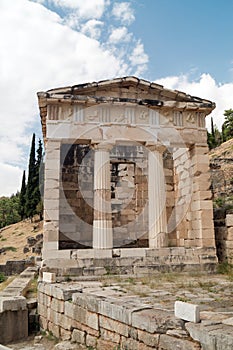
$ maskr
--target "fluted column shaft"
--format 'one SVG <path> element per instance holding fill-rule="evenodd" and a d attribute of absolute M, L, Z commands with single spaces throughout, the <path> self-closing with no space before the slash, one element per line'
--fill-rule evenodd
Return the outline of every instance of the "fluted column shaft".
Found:
<path fill-rule="evenodd" d="M 108 249 L 112 248 L 113 244 L 112 222 L 111 203 L 111 182 L 110 165 L 109 146 L 104 144 L 95 146 L 94 167 L 94 209 L 93 232 L 93 248 L 98 249 Z"/>
<path fill-rule="evenodd" d="M 167 228 L 166 205 L 166 190 L 164 173 L 163 166 L 162 152 L 164 147 L 154 146 L 149 148 L 148 161 L 149 175 L 148 184 L 149 210 L 149 247 L 154 248 L 167 247 Z"/>

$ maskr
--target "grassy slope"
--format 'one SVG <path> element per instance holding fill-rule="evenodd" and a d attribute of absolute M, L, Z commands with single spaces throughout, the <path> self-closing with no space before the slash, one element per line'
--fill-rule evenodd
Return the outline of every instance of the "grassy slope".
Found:
<path fill-rule="evenodd" d="M 31 223 L 28 219 L 15 224 L 8 226 L 4 228 L 0 231 L 0 248 L 7 247 L 11 247 L 16 248 L 16 251 L 7 251 L 5 255 L 0 253 L 0 264 L 4 263 L 8 260 L 20 260 L 36 254 L 29 252 L 25 254 L 23 253 L 23 249 L 27 242 L 27 237 L 34 237 L 38 234 L 43 233 L 42 226 L 42 222 L 35 223 Z"/>

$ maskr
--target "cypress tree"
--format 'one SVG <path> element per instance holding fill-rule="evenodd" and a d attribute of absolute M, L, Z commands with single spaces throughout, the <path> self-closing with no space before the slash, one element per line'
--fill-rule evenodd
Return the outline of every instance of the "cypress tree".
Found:
<path fill-rule="evenodd" d="M 225 142 L 226 140 L 226 132 L 225 123 L 223 123 L 222 126 L 222 142 Z"/>
<path fill-rule="evenodd" d="M 40 215 L 40 218 L 42 221 L 43 205 L 41 196 L 43 195 L 43 172 L 44 174 L 43 167 L 42 158 L 43 150 L 42 143 L 40 139 L 39 140 L 38 142 L 37 157 L 35 166 L 36 170 L 36 186 L 34 196 L 35 196 L 36 204 L 36 213 Z"/>
<path fill-rule="evenodd" d="M 26 218 L 26 180 L 25 169 L 23 173 L 21 189 L 19 197 L 19 207 L 18 211 L 22 221 L 24 219 Z"/>
<path fill-rule="evenodd" d="M 37 184 L 36 168 L 35 151 L 35 134 L 33 133 L 31 145 L 30 156 L 29 161 L 28 174 L 28 178 L 26 194 L 26 216 L 32 218 L 35 213 L 36 210 L 37 200 L 35 197 L 35 191 Z"/>

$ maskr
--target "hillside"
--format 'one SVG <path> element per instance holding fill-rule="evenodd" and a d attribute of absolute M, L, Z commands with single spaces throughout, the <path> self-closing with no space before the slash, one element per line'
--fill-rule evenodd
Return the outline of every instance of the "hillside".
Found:
<path fill-rule="evenodd" d="M 216 158 L 232 158 L 233 156 L 233 138 L 223 143 L 219 146 L 211 150 L 209 154 L 210 154 L 210 159 L 212 160 Z"/>
<path fill-rule="evenodd" d="M 43 227 L 42 222 L 37 222 L 31 223 L 30 220 L 26 220 L 10 225 L 0 230 L 0 264 L 4 264 L 8 260 L 20 260 L 28 258 L 28 257 L 38 255 L 32 252 L 32 247 L 29 247 L 27 243 L 28 238 L 33 237 L 35 238 L 38 235 L 43 233 Z M 26 253 L 23 252 L 26 244 L 30 250 Z M 5 251 L 1 252 L 3 248 Z"/>
<path fill-rule="evenodd" d="M 212 185 L 215 199 L 220 197 L 226 199 L 229 203 L 233 202 L 233 139 L 230 139 L 222 144 L 216 148 L 211 150 L 209 154 L 210 156 L 211 173 L 212 181 Z"/>

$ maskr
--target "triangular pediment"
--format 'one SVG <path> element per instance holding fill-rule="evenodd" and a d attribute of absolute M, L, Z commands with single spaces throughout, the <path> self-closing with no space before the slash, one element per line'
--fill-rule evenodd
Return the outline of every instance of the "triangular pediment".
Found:
<path fill-rule="evenodd" d="M 71 96 L 78 96 L 103 97 L 141 99 L 168 101 L 190 102 L 199 103 L 204 103 L 210 107 L 214 107 L 214 105 L 211 101 L 197 97 L 192 96 L 183 92 L 177 90 L 173 90 L 165 88 L 161 85 L 142 79 L 132 76 L 108 80 L 104 80 L 96 82 L 86 83 L 71 86 L 52 89 L 47 91 L 47 97 L 60 98 L 68 98 Z"/>
<path fill-rule="evenodd" d="M 177 90 L 166 89 L 162 85 L 132 76 L 128 76 L 109 80 L 105 80 L 52 89 L 45 92 L 39 92 L 38 96 L 42 126 L 44 136 L 46 133 L 46 119 L 51 120 L 55 119 L 68 120 L 70 115 L 74 115 L 79 109 L 84 110 L 90 107 L 102 108 L 101 105 L 108 105 L 112 112 L 116 110 L 120 117 L 124 119 L 122 123 L 131 125 L 137 123 L 136 119 L 134 120 L 124 117 L 129 111 L 124 108 L 136 108 L 139 114 L 141 106 L 147 107 L 147 122 L 149 123 L 149 115 L 158 113 L 155 120 L 159 120 L 158 114 L 161 115 L 160 121 L 155 123 L 164 124 L 171 124 L 176 127 L 191 127 L 195 126 L 204 127 L 205 122 L 204 118 L 215 108 L 215 104 L 208 100 L 193 96 Z M 86 122 L 93 122 L 98 119 L 96 113 L 106 113 L 102 111 L 100 112 L 95 111 L 90 117 L 92 119 L 85 119 Z M 114 122 L 116 118 L 114 117 L 109 121 Z M 103 123 L 106 117 L 101 117 Z M 142 123 L 142 118 L 138 122 Z"/>

